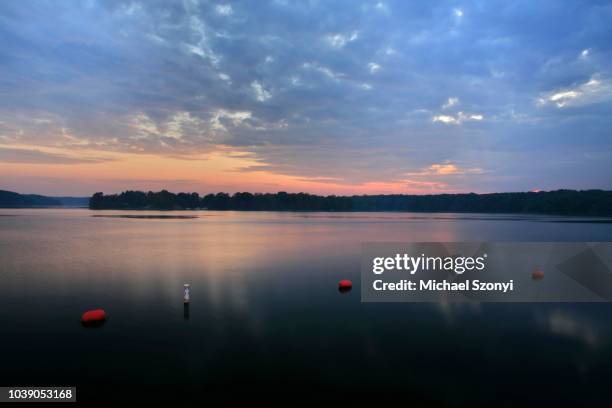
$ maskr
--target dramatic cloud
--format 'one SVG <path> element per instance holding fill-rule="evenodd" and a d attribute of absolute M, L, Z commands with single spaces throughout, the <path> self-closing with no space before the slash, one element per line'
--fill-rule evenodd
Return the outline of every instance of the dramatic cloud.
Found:
<path fill-rule="evenodd" d="M 453 124 L 458 125 L 464 122 L 469 121 L 480 121 L 484 119 L 483 115 L 479 114 L 466 114 L 462 112 L 458 112 L 455 116 L 447 115 L 436 115 L 432 117 L 433 122 L 441 122 L 447 124 Z"/>
<path fill-rule="evenodd" d="M 461 2 L 351 1 L 329 2 L 271 0 L 254 2 L 91 0 L 52 2 L 25 1 L 0 2 L 0 164 L 9 162 L 16 173 L 18 163 L 68 163 L 74 160 L 90 162 L 109 153 L 207 161 L 215 153 L 245 155 L 249 161 L 232 167 L 228 180 L 237 173 L 252 176 L 262 173 L 330 185 L 330 191 L 353 188 L 363 191 L 496 191 L 565 188 L 612 188 L 612 145 L 609 139 L 612 119 L 612 5 L 602 2 L 588 3 L 570 0 L 561 4 L 534 2 Z M 286 188 L 283 181 L 275 181 L 269 188 Z M 84 150 L 90 159 L 77 159 Z M 181 175 L 181 179 L 199 178 L 195 175 Z M 116 162 L 102 162 L 108 170 Z"/>
<path fill-rule="evenodd" d="M 563 89 L 546 94 L 538 99 L 539 105 L 553 104 L 560 108 L 580 106 L 604 102 L 612 101 L 612 82 L 608 79 L 601 79 L 594 76 L 586 82 L 579 84 L 569 88 Z"/>
<path fill-rule="evenodd" d="M 6 148 L 0 147 L 0 162 L 9 163 L 45 164 L 72 164 L 95 163 L 110 161 L 109 159 L 103 158 L 70 156 L 63 154 L 51 152 L 47 152 L 35 149 Z"/>
<path fill-rule="evenodd" d="M 255 81 L 251 83 L 251 87 L 252 87 L 255 93 L 256 100 L 260 102 L 264 102 L 272 97 L 271 93 L 263 88 L 263 86 L 257 81 Z"/>
<path fill-rule="evenodd" d="M 479 168 L 473 168 L 467 169 L 461 168 L 454 164 L 448 161 L 437 164 L 433 164 L 417 172 L 410 172 L 405 175 L 413 177 L 416 176 L 445 176 L 456 175 L 475 174 L 479 174 L 483 173 L 483 170 Z"/>

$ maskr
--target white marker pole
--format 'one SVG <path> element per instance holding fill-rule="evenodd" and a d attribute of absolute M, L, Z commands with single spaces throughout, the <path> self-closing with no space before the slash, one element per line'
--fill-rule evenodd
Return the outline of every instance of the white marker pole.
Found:
<path fill-rule="evenodd" d="M 189 303 L 190 301 L 190 284 L 186 284 L 188 283 L 184 284 L 184 303 Z"/>

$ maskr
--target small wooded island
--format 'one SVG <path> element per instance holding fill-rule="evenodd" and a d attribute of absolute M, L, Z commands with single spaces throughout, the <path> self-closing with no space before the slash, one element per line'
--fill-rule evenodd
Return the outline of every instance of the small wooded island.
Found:
<path fill-rule="evenodd" d="M 180 193 L 176 194 L 163 190 L 159 192 L 126 191 L 120 194 L 105 195 L 100 192 L 93 195 L 89 202 L 89 209 L 172 210 L 205 209 L 214 210 L 263 211 L 391 211 L 414 212 L 461 212 L 484 213 L 526 213 L 576 215 L 612 216 L 612 191 L 594 190 L 560 190 L 545 192 L 530 192 L 475 194 L 399 195 L 323 196 L 302 193 L 288 193 L 284 192 L 259 194 L 240 192 L 232 195 L 225 193 L 209 194 L 201 197 L 196 193 Z"/>

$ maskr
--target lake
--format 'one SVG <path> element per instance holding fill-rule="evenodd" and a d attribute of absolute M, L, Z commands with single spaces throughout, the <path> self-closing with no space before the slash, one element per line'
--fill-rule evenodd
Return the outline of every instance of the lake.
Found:
<path fill-rule="evenodd" d="M 360 249 L 363 241 L 612 241 L 612 224 L 609 219 L 543 216 L 463 214 L 379 213 L 212 212 L 93 211 L 82 209 L 0 209 L 0 385 L 76 385 L 78 401 L 137 399 L 203 403 L 212 400 L 285 398 L 288 403 L 310 399 L 371 399 L 377 401 L 403 400 L 419 405 L 455 406 L 493 403 L 502 407 L 527 398 L 536 403 L 558 400 L 580 404 L 612 402 L 609 386 L 612 367 L 612 303 L 580 304 L 429 304 L 360 302 Z M 79 323 L 82 312 L 104 307 L 110 318 L 101 328 L 86 328 Z M 355 287 L 350 293 L 338 293 L 337 284 L 340 279 L 352 279 Z M 187 309 L 183 304 L 183 283 L 191 283 L 191 303 Z"/>

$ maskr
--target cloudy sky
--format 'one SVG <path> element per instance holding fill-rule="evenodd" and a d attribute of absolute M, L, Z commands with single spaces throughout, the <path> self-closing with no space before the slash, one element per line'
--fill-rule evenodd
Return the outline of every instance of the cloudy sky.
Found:
<path fill-rule="evenodd" d="M 526 191 L 565 188 L 612 188 L 612 3 L 604 1 L 363 1 L 141 1 L 0 1 L 0 189 L 58 195 L 76 195 L 136 189 L 209 192 L 224 191 L 303 191 L 328 194 Z"/>

